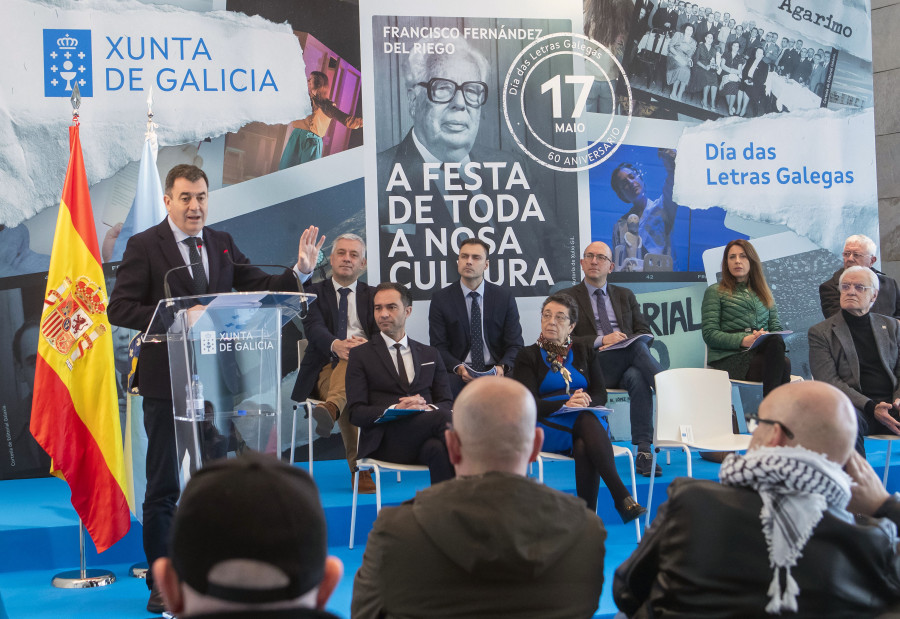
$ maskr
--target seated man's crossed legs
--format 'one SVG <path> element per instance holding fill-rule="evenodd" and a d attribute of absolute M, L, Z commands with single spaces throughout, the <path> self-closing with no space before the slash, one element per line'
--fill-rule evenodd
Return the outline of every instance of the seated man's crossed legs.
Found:
<path fill-rule="evenodd" d="M 648 478 L 651 474 L 652 455 L 650 451 L 653 439 L 653 388 L 656 374 L 662 370 L 644 342 L 637 342 L 624 349 L 599 352 L 603 373 L 607 388 L 618 388 L 627 390 L 630 400 L 630 415 L 632 443 L 638 446 L 638 452 L 636 456 L 636 472 Z M 662 469 L 658 464 L 654 472 L 655 476 L 662 476 Z"/>
<path fill-rule="evenodd" d="M 317 380 L 317 392 L 322 403 L 313 408 L 312 414 L 316 425 L 315 432 L 320 436 L 325 437 L 330 436 L 336 421 L 339 426 L 351 475 L 356 471 L 358 436 L 359 429 L 351 424 L 346 409 L 347 400 L 346 395 L 345 380 L 347 361 L 340 359 L 333 367 L 331 362 L 322 367 Z M 375 486 L 369 471 L 361 471 L 359 482 L 359 493 L 370 494 L 375 492 Z"/>

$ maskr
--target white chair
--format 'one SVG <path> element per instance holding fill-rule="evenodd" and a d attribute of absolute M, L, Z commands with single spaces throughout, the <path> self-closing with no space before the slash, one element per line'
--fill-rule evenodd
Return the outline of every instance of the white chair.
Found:
<path fill-rule="evenodd" d="M 319 400 L 309 399 L 301 403 L 293 405 L 292 434 L 292 438 L 290 452 L 290 463 L 292 466 L 295 462 L 295 456 L 296 436 L 298 421 L 298 413 L 301 406 L 305 409 L 308 428 L 308 454 L 309 474 L 313 478 L 313 465 L 314 461 L 313 454 L 313 426 L 312 409 L 323 401 Z"/>
<path fill-rule="evenodd" d="M 762 388 L 762 382 L 730 379 L 732 386 L 732 403 L 738 419 L 739 427 L 743 430 L 747 429 L 743 421 L 746 417 L 744 410 L 741 392 L 741 387 L 751 387 Z M 790 375 L 790 382 L 796 382 L 805 380 L 802 376 L 794 375 Z"/>
<path fill-rule="evenodd" d="M 744 412 L 743 403 L 743 399 L 741 393 L 741 387 L 755 387 L 762 388 L 762 381 L 754 381 L 730 379 L 732 386 L 732 405 L 738 421 L 738 425 L 741 430 L 746 430 L 746 425 L 744 420 L 746 416 Z M 805 380 L 802 376 L 796 375 L 790 375 L 790 382 L 796 382 Z M 707 363 L 708 353 L 708 346 L 704 346 L 704 367 L 708 367 Z"/>
<path fill-rule="evenodd" d="M 892 434 L 888 435 L 884 434 L 882 435 L 871 435 L 865 438 L 883 441 L 887 441 L 887 448 L 885 460 L 885 465 L 882 482 L 886 489 L 889 472 L 892 447 L 893 441 L 900 440 L 900 436 Z"/>
<path fill-rule="evenodd" d="M 703 451 L 739 451 L 748 449 L 751 437 L 745 434 L 733 434 L 731 402 L 731 383 L 726 372 L 718 370 L 699 368 L 680 368 L 664 371 L 656 375 L 657 402 L 651 470 L 655 469 L 658 450 L 681 450 L 685 452 L 687 463 L 687 476 L 692 477 L 691 448 Z M 649 527 L 655 477 L 650 477 L 646 523 Z"/>
<path fill-rule="evenodd" d="M 401 464 L 370 458 L 359 458 L 357 462 L 357 469 L 354 474 L 349 545 L 349 549 L 353 549 L 354 542 L 357 508 L 359 474 L 360 470 L 371 470 L 375 481 L 376 509 L 376 516 L 380 512 L 382 504 L 381 499 L 381 486 L 380 477 L 381 471 L 397 471 L 397 483 L 401 483 L 401 471 L 429 471 L 428 466 L 412 464 Z"/>
<path fill-rule="evenodd" d="M 629 461 L 631 484 L 631 495 L 637 502 L 636 489 L 636 483 L 634 459 L 634 455 L 630 448 L 613 445 L 613 451 L 614 457 L 626 457 Z M 538 479 L 543 484 L 543 468 L 544 460 L 553 461 L 573 461 L 573 458 L 563 455 L 550 452 L 540 452 L 536 460 L 538 467 Z M 636 533 L 636 537 L 638 544 L 641 540 L 640 517 L 634 520 Z"/>
<path fill-rule="evenodd" d="M 292 466 L 295 462 L 296 437 L 298 422 L 298 413 L 301 406 L 305 408 L 308 425 L 308 454 L 309 474 L 313 478 L 313 428 L 312 409 L 322 401 L 319 400 L 309 399 L 301 403 L 293 405 L 292 416 L 292 425 L 290 455 L 290 463 Z M 298 370 L 302 363 L 308 344 L 308 339 L 301 339 L 297 341 L 298 363 Z"/>
<path fill-rule="evenodd" d="M 294 465 L 295 461 L 296 436 L 298 424 L 298 412 L 302 406 L 305 410 L 305 417 L 307 421 L 308 429 L 308 455 L 309 473 L 311 477 L 314 477 L 313 470 L 314 466 L 313 445 L 315 437 L 313 433 L 314 429 L 312 411 L 315 407 L 324 401 L 310 398 L 303 402 L 293 405 L 293 410 L 290 455 L 290 464 Z M 298 367 L 304 356 L 308 343 L 306 339 L 298 340 Z"/>

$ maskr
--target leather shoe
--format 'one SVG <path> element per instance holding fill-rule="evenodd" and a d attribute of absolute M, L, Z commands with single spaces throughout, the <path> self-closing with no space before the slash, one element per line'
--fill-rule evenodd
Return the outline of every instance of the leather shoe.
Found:
<path fill-rule="evenodd" d="M 358 494 L 374 494 L 376 491 L 375 483 L 369 470 L 359 472 Z"/>
<path fill-rule="evenodd" d="M 154 585 L 151 591 L 149 599 L 146 608 L 148 612 L 156 614 L 162 614 L 165 610 L 165 605 L 163 597 L 160 590 Z"/>
<path fill-rule="evenodd" d="M 314 407 L 312 411 L 312 416 L 316 423 L 315 431 L 318 436 L 323 437 L 330 436 L 338 416 L 337 408 L 333 403 L 325 402 Z"/>
<path fill-rule="evenodd" d="M 643 452 L 639 451 L 636 457 L 636 461 L 635 465 L 637 473 L 645 477 L 651 477 L 652 454 L 648 452 Z M 654 476 L 658 477 L 662 475 L 662 471 L 661 466 L 657 463 Z"/>
<path fill-rule="evenodd" d="M 646 508 L 637 503 L 632 497 L 628 496 L 623 501 L 621 505 L 616 507 L 619 514 L 622 519 L 623 523 L 629 523 L 647 512 Z"/>

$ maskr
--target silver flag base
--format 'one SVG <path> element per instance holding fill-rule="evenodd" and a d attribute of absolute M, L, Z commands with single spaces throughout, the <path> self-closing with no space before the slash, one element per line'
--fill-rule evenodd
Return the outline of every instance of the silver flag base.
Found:
<path fill-rule="evenodd" d="M 141 579 L 145 579 L 148 571 L 149 570 L 147 562 L 140 562 L 133 565 L 129 568 L 129 574 L 133 577 Z"/>
<path fill-rule="evenodd" d="M 70 589 L 98 587 L 113 584 L 116 580 L 115 575 L 111 572 L 100 569 L 87 569 L 85 570 L 72 570 L 60 573 L 53 577 L 52 582 L 53 587 Z"/>

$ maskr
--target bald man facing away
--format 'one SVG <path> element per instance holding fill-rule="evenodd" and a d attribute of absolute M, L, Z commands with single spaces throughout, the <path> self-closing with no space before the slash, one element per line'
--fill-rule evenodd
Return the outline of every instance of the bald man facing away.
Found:
<path fill-rule="evenodd" d="M 897 495 L 890 497 L 867 462 L 854 451 L 857 424 L 855 412 L 849 398 L 827 383 L 810 381 L 784 385 L 774 390 L 761 404 L 748 454 L 728 456 L 720 471 L 720 482 L 679 478 L 669 486 L 667 499 L 637 550 L 615 572 L 614 597 L 618 606 L 628 617 L 767 617 L 784 613 L 792 617 L 873 617 L 900 600 L 900 558 L 897 554 L 897 525 L 900 521 L 900 502 Z"/>
<path fill-rule="evenodd" d="M 351 612 L 353 618 L 396 617 L 533 617 L 539 619 L 590 617 L 596 612 L 602 587 L 605 531 L 602 522 L 578 499 L 526 478 L 527 465 L 536 458 L 543 440 L 542 430 L 536 428 L 536 407 L 532 395 L 518 382 L 498 377 L 487 377 L 468 383 L 454 403 L 453 428 L 446 433 L 447 448 L 458 477 L 419 492 L 413 501 L 381 510 L 368 539 L 363 561 L 355 579 Z"/>

